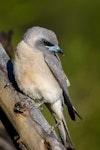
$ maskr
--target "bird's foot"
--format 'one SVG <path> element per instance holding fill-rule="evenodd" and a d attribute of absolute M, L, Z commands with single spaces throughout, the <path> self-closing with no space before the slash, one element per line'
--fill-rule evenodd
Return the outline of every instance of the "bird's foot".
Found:
<path fill-rule="evenodd" d="M 45 102 L 45 100 L 40 101 L 42 102 L 36 103 L 34 104 L 32 109 L 40 109 L 42 112 L 43 108 L 41 107 Z"/>

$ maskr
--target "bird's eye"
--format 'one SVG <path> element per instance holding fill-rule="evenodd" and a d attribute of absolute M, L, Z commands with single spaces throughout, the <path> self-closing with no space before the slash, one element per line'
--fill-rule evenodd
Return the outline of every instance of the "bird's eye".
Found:
<path fill-rule="evenodd" d="M 50 47 L 48 46 L 53 46 L 53 44 L 46 40 L 43 40 L 44 45 Z"/>

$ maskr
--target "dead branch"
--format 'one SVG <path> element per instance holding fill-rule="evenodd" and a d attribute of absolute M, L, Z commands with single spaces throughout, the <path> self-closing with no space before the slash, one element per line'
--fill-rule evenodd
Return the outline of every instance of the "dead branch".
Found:
<path fill-rule="evenodd" d="M 5 50 L 10 58 L 13 56 L 13 47 L 11 42 L 12 40 L 13 30 L 9 30 L 8 33 L 7 33 L 3 31 L 0 32 L 0 42 L 3 46 Z"/>

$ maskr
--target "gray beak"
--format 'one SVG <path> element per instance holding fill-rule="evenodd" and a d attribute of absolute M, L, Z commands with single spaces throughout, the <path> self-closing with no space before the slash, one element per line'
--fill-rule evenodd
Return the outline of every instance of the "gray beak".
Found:
<path fill-rule="evenodd" d="M 48 50 L 49 49 L 51 51 L 53 51 L 57 53 L 64 54 L 64 53 L 61 48 L 57 45 L 53 46 L 49 46 Z"/>

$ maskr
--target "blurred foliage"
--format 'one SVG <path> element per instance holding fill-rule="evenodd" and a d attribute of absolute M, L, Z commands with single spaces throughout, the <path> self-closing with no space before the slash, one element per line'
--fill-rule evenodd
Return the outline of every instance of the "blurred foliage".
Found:
<path fill-rule="evenodd" d="M 11 0 L 7 1 L 5 0 L 1 0 L 0 5 L 0 31 L 4 31 L 8 32 L 9 30 L 13 30 L 14 34 L 13 38 L 13 42 L 14 48 L 22 37 L 23 33 L 30 27 L 35 26 L 42 26 L 53 30 L 57 34 L 59 41 L 59 45 L 65 51 L 65 56 L 61 58 L 64 69 L 71 83 L 71 87 L 69 88 L 71 97 L 74 104 L 80 113 L 83 118 L 81 122 L 78 118 L 76 122 L 72 122 L 69 118 L 65 109 L 65 115 L 67 119 L 70 132 L 75 145 L 77 149 L 84 150 L 84 149 L 99 150 L 100 148 L 100 105 L 100 93 L 99 95 L 100 89 L 100 54 L 100 0 L 80 0 L 82 1 L 76 0 L 77 1 L 71 0 L 57 0 L 53 1 L 41 0 L 43 1 L 35 0 Z"/>

